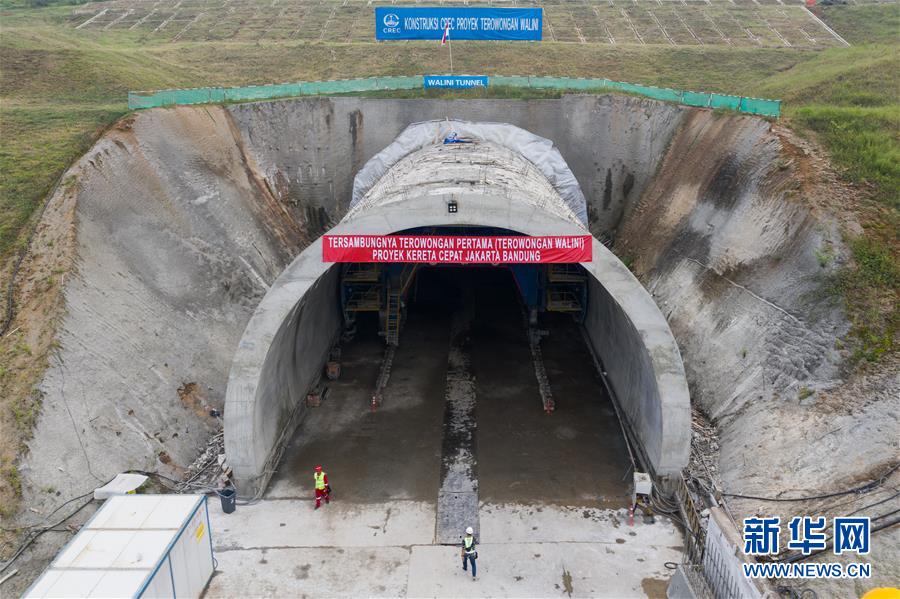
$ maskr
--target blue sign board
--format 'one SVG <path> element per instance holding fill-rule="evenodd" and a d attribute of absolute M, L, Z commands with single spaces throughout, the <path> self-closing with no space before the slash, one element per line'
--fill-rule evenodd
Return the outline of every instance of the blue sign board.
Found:
<path fill-rule="evenodd" d="M 465 89 L 488 86 L 488 76 L 457 76 L 449 75 L 445 76 L 433 75 L 424 75 L 424 88 L 444 88 Z"/>
<path fill-rule="evenodd" d="M 392 6 L 375 8 L 375 31 L 377 40 L 442 40 L 445 29 L 449 24 L 451 42 L 457 40 L 513 40 L 540 41 L 542 37 L 542 8 L 448 7 L 403 7 Z"/>

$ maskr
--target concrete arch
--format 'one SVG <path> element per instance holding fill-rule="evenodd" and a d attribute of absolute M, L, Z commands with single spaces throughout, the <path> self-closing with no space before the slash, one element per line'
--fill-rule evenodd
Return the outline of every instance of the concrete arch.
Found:
<path fill-rule="evenodd" d="M 508 123 L 473 122 L 456 119 L 444 119 L 411 124 L 402 131 L 393 142 L 369 160 L 354 178 L 353 192 L 350 207 L 351 212 L 363 206 L 376 185 L 381 185 L 387 173 L 393 170 L 396 165 L 411 155 L 426 155 L 441 147 L 434 144 L 451 135 L 457 135 L 460 139 L 477 140 L 479 146 L 486 145 L 513 153 L 528 164 L 528 168 L 539 172 L 542 183 L 553 187 L 558 211 L 563 214 L 571 210 L 571 216 L 587 228 L 588 222 L 586 201 L 577 179 L 551 140 L 538 136 L 527 130 Z"/>
<path fill-rule="evenodd" d="M 248 323 L 233 361 L 226 395 L 225 418 L 225 450 L 243 496 L 263 491 L 287 438 L 304 414 L 303 398 L 320 373 L 341 324 L 338 296 L 338 267 L 322 262 L 321 238 L 304 250 L 279 276 Z M 591 277 L 585 326 L 595 353 L 600 357 L 638 448 L 657 477 L 675 475 L 687 464 L 690 438 L 689 394 L 679 350 L 663 315 L 640 283 L 610 251 L 594 239 L 592 262 L 582 264 Z M 528 235 L 583 235 L 585 230 L 573 222 L 488 187 L 475 194 L 406 194 L 403 198 L 346 219 L 331 230 L 329 234 L 387 234 L 423 226 L 469 225 L 507 229 Z M 458 202 L 459 212 L 448 216 L 445 203 L 452 198 Z"/>

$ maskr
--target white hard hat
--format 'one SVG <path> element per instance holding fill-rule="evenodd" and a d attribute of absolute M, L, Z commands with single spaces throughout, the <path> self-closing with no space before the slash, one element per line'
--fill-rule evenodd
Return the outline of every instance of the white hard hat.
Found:
<path fill-rule="evenodd" d="M 474 531 L 472 527 L 467 527 L 466 530 L 466 534 L 470 535 L 474 533 Z"/>

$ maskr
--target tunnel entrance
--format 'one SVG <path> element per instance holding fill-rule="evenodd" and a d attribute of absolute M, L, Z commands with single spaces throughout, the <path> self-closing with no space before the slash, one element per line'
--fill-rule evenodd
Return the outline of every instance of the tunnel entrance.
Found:
<path fill-rule="evenodd" d="M 376 312 L 358 314 L 353 339 L 341 344 L 341 377 L 328 383 L 327 399 L 309 413 L 292 438 L 272 482 L 269 497 L 309 497 L 312 493 L 312 467 L 321 462 L 328 470 L 337 497 L 362 504 L 406 500 L 436 503 L 436 541 L 455 542 L 466 525 L 478 525 L 478 504 L 550 504 L 571 506 L 625 508 L 631 492 L 627 478 L 631 465 L 613 406 L 599 377 L 577 321 L 570 313 L 548 313 L 541 317 L 543 360 L 557 406 L 552 415 L 545 413 L 528 340 L 529 323 L 523 298 L 512 270 L 506 267 L 426 266 L 419 268 L 406 300 L 405 322 L 381 404 L 375 412 L 368 405 L 384 358 L 384 342 Z"/>
<path fill-rule="evenodd" d="M 361 316 L 377 315 L 379 331 L 388 347 L 398 345 L 410 305 L 418 296 L 422 270 L 430 263 L 386 262 L 351 262 L 340 265 L 340 298 L 345 338 L 353 337 L 357 329 L 357 322 Z M 579 323 L 583 323 L 588 302 L 588 274 L 578 263 L 529 263 L 501 262 L 500 252 L 458 251 L 459 256 L 498 255 L 497 262 L 491 265 L 505 271 L 511 278 L 518 292 L 510 308 L 517 306 L 527 323 L 529 344 L 538 368 L 542 368 L 539 348 L 542 331 L 537 324 L 541 314 L 561 313 L 569 314 Z M 413 236 L 421 239 L 442 238 L 484 240 L 505 236 L 514 239 L 526 239 L 525 235 L 510 230 L 491 227 L 467 226 L 460 227 L 443 226 L 439 227 L 419 227 L 397 232 L 387 239 Z M 471 293 L 471 281 L 459 288 L 446 282 L 440 288 L 455 297 L 464 292 Z M 552 412 L 554 407 L 549 387 L 545 382 L 540 389 L 545 411 Z M 431 263 L 430 270 L 447 268 L 452 263 Z M 477 270 L 488 265 L 484 263 L 469 263 L 465 267 Z M 373 398 L 373 408 L 381 401 L 379 385 Z M 430 252 L 436 258 L 458 252 Z M 538 380 L 547 380 L 544 372 L 537 372 Z M 390 368 L 391 357 L 387 356 L 386 368 Z"/>
<path fill-rule="evenodd" d="M 378 410 L 393 410 L 389 397 L 403 381 L 398 372 L 420 360 L 422 369 L 406 375 L 411 386 L 422 372 L 433 372 L 453 413 L 442 412 L 441 437 L 447 437 L 445 422 L 492 417 L 489 412 L 478 417 L 478 395 L 502 401 L 504 389 L 527 385 L 513 392 L 538 393 L 538 415 L 554 412 L 553 377 L 561 377 L 577 397 L 581 383 L 542 355 L 544 344 L 551 353 L 555 336 L 574 344 L 558 349 L 581 354 L 603 377 L 583 393 L 595 397 L 609 392 L 638 463 L 658 479 L 677 476 L 687 459 L 689 436 L 688 392 L 678 349 L 662 314 L 626 266 L 588 232 L 585 200 L 573 175 L 550 142 L 508 124 L 444 121 L 414 124 L 393 143 L 371 159 L 356 176 L 351 204 L 342 221 L 308 246 L 278 277 L 248 324 L 232 364 L 226 396 L 225 447 L 242 496 L 260 497 L 298 425 L 311 416 L 306 399 L 319 385 L 335 344 L 349 332 L 355 343 L 365 344 L 375 326 L 378 364 L 370 405 Z M 477 457 L 482 432 L 458 438 L 456 462 L 441 465 L 438 522 L 442 521 L 443 503 L 463 505 L 474 512 L 482 485 L 491 485 L 473 473 L 465 476 L 467 451 L 489 468 L 491 457 Z M 430 307 L 443 312 L 443 359 L 431 364 L 427 345 L 410 356 L 410 348 L 426 339 L 415 327 Z M 560 490 L 551 466 L 541 467 L 523 450 L 525 471 L 532 465 L 556 491 Z M 564 425 L 559 431 L 540 428 L 542 438 L 578 436 L 579 429 Z M 506 350 L 520 357 L 507 363 L 501 341 L 518 328 L 518 339 Z M 448 143 L 444 136 L 451 128 L 467 141 Z M 564 321 L 574 327 L 568 332 L 554 333 Z M 500 309 L 494 304 L 504 298 L 511 307 Z M 505 483 L 519 487 L 528 476 Z M 486 390 L 477 388 L 495 377 Z M 477 399 L 465 402 L 467 392 Z"/>

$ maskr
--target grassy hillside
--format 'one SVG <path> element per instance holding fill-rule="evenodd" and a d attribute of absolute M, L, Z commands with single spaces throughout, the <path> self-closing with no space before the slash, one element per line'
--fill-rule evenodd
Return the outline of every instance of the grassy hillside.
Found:
<path fill-rule="evenodd" d="M 900 70 L 900 57 L 896 45 L 865 45 L 839 50 L 826 50 L 791 68 L 770 77 L 759 86 L 763 94 L 780 97 L 785 101 L 787 116 L 791 117 L 795 125 L 821 134 L 836 163 L 845 168 L 849 179 L 855 182 L 871 184 L 876 197 L 897 209 L 900 198 L 900 104 L 898 100 L 898 74 Z M 897 6 L 884 7 L 893 15 Z M 874 7 L 858 7 L 868 10 Z"/>
<path fill-rule="evenodd" d="M 840 5 L 822 6 L 812 9 L 816 14 L 838 32 L 846 40 L 853 45 L 879 43 L 896 44 L 900 35 L 900 6 L 884 4 L 855 5 Z"/>
<path fill-rule="evenodd" d="M 447 54 L 434 43 L 373 44 L 296 41 L 233 41 L 161 43 L 129 29 L 77 31 L 68 22 L 72 9 L 69 2 L 36 9 L 30 0 L 3 0 L 0 56 L 0 264 L 23 242 L 27 223 L 62 171 L 90 145 L 103 128 L 126 111 L 125 98 L 128 90 L 209 85 L 226 85 L 445 71 Z M 869 186 L 874 198 L 896 209 L 900 191 L 900 106 L 896 97 L 900 84 L 900 55 L 897 51 L 900 26 L 900 7 L 896 4 L 821 7 L 818 14 L 856 46 L 822 51 L 718 46 L 671 47 L 655 45 L 459 43 L 454 50 L 454 63 L 459 72 L 592 76 L 687 89 L 783 98 L 786 116 L 800 129 L 820 136 L 850 180 Z"/>
<path fill-rule="evenodd" d="M 26 240 L 29 222 L 63 170 L 87 149 L 104 127 L 126 112 L 126 93 L 130 90 L 211 85 L 228 85 L 445 71 L 446 52 L 434 43 L 344 43 L 305 41 L 218 41 L 162 42 L 130 29 L 78 31 L 69 24 L 72 8 L 66 4 L 34 9 L 30 0 L 3 0 L 0 58 L 0 264 L 5 263 Z M 459 72 L 577 76 L 604 76 L 612 79 L 687 89 L 785 99 L 785 114 L 800 131 L 820 136 L 848 178 L 869 188 L 874 199 L 896 211 L 900 194 L 900 106 L 899 101 L 898 4 L 831 6 L 816 10 L 855 46 L 818 51 L 780 48 L 657 45 L 460 43 L 454 49 L 454 65 Z"/>

